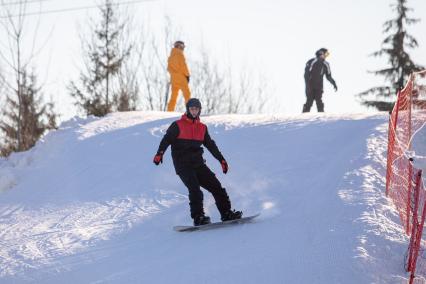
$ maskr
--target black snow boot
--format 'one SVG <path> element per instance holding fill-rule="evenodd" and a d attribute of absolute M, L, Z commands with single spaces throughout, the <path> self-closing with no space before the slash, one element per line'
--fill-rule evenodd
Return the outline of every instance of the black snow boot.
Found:
<path fill-rule="evenodd" d="M 303 107 L 302 113 L 310 112 L 310 106 L 309 108 L 307 104 L 304 104 Z"/>
<path fill-rule="evenodd" d="M 221 215 L 221 219 L 222 221 L 226 221 L 238 219 L 241 219 L 243 213 L 241 211 L 230 210 L 222 214 Z"/>
<path fill-rule="evenodd" d="M 209 224 L 211 223 L 210 217 L 208 216 L 201 215 L 194 217 L 194 226 L 197 226 Z"/>

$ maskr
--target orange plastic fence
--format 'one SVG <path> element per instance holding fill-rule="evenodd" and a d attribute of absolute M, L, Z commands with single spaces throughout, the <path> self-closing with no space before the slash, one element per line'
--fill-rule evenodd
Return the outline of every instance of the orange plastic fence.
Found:
<path fill-rule="evenodd" d="M 411 75 L 404 89 L 400 91 L 389 121 L 387 162 L 386 185 L 386 195 L 390 197 L 396 207 L 407 235 L 410 235 L 410 241 L 406 264 L 406 268 L 410 273 L 410 277 L 409 282 L 412 283 L 416 280 L 415 276 L 426 276 L 426 242 L 422 240 L 422 235 L 426 213 L 426 192 L 422 178 L 422 170 L 418 169 L 413 166 L 411 154 L 412 150 L 412 140 L 416 133 L 426 125 L 426 86 L 424 78 L 426 77 L 426 70 Z"/>

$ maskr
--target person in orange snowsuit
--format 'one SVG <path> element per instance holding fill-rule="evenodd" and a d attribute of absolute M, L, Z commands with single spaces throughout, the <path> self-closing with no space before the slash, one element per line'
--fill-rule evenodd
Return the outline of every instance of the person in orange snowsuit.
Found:
<path fill-rule="evenodd" d="M 191 95 L 190 90 L 188 84 L 189 84 L 190 76 L 189 72 L 183 52 L 185 46 L 184 42 L 180 41 L 176 41 L 174 44 L 174 48 L 172 48 L 171 53 L 168 59 L 168 71 L 171 77 L 171 97 L 168 106 L 167 111 L 174 111 L 176 104 L 178 93 L 180 89 L 183 94 L 186 103 L 190 99 Z"/>

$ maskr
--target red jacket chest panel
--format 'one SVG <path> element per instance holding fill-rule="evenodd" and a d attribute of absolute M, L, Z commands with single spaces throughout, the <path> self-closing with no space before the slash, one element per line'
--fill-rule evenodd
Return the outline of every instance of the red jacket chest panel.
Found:
<path fill-rule="evenodd" d="M 182 120 L 177 121 L 177 124 L 179 128 L 179 134 L 177 138 L 178 139 L 194 140 L 199 141 L 204 141 L 204 139 L 206 131 L 206 126 L 198 120 L 194 121 L 184 118 L 180 119 Z"/>

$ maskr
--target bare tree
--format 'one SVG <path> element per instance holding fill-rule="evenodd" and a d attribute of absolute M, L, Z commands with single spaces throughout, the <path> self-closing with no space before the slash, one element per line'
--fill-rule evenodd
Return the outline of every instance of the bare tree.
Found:
<path fill-rule="evenodd" d="M 190 63 L 191 83 L 190 85 L 192 97 L 196 97 L 201 99 L 203 103 L 203 113 L 207 114 L 230 113 L 237 113 L 258 112 L 262 110 L 266 102 L 265 90 L 267 89 L 267 81 L 259 76 L 257 80 L 253 74 L 247 69 L 240 72 L 235 76 L 232 71 L 231 64 L 227 66 L 220 65 L 211 55 L 210 51 L 202 44 L 200 48 L 191 47 L 191 52 L 187 54 Z M 149 40 L 150 44 L 144 49 L 142 70 L 143 86 L 143 104 L 142 108 L 148 110 L 166 110 L 170 88 L 169 77 L 167 69 L 167 59 L 172 47 L 173 42 L 179 39 L 184 40 L 181 36 L 180 28 L 175 25 L 169 16 L 165 16 L 163 30 L 162 34 L 151 34 Z"/>
<path fill-rule="evenodd" d="M 228 92 L 230 88 L 225 74 L 220 72 L 217 63 L 212 62 L 211 58 L 206 50 L 202 49 L 200 59 L 193 62 L 193 67 L 192 71 L 194 75 L 192 77 L 192 96 L 200 99 L 203 104 L 203 113 L 207 114 L 222 113 L 226 112 L 227 107 L 225 102 L 229 101 Z"/>
<path fill-rule="evenodd" d="M 237 79 L 237 83 L 238 89 L 236 90 L 236 94 L 230 92 L 229 96 L 232 97 L 229 101 L 230 110 L 229 113 L 255 113 L 262 112 L 267 102 L 268 82 L 265 76 L 259 73 L 254 75 L 252 71 L 246 67 L 239 72 L 239 76 Z"/>
<path fill-rule="evenodd" d="M 140 66 L 143 64 L 142 59 L 143 52 L 145 45 L 145 37 L 143 32 L 135 32 L 136 28 L 135 28 L 133 15 L 127 9 L 121 13 L 126 15 L 125 24 L 123 27 L 123 31 L 119 34 L 119 48 L 131 48 L 127 60 L 124 60 L 121 67 L 118 72 L 117 76 L 118 84 L 118 91 L 114 96 L 114 103 L 117 111 L 133 111 L 137 109 L 139 100 L 141 96 L 140 70 Z"/>
<path fill-rule="evenodd" d="M 123 68 L 130 55 L 133 46 L 131 42 L 123 41 L 125 32 L 125 28 L 128 23 L 129 18 L 122 19 L 122 15 L 118 15 L 118 10 L 114 8 L 115 4 L 110 0 L 105 0 L 104 4 L 100 5 L 99 9 L 101 16 L 101 20 L 99 24 L 92 20 L 90 25 L 91 33 L 90 40 L 85 39 L 82 35 L 83 49 L 86 53 L 84 58 L 86 70 L 81 72 L 79 83 L 71 81 L 69 88 L 71 94 L 76 100 L 75 104 L 81 109 L 85 111 L 87 115 L 103 116 L 112 111 L 119 110 L 128 110 L 132 109 L 129 99 L 134 98 L 133 89 L 128 84 L 135 86 L 133 78 L 125 77 L 129 75 Z"/>
<path fill-rule="evenodd" d="M 5 79 L 4 71 L 1 65 L 0 66 L 0 105 L 3 105 L 4 101 L 4 94 L 6 93 L 5 88 L 6 90 L 6 77 Z M 0 61 L 1 63 L 1 59 Z"/>
<path fill-rule="evenodd" d="M 144 93 L 142 105 L 142 109 L 149 110 L 166 110 L 170 89 L 170 80 L 167 68 L 167 60 L 174 41 L 181 39 L 181 34 L 180 29 L 175 26 L 170 17 L 166 15 L 164 18 L 164 25 L 161 34 L 152 33 L 147 36 L 149 43 L 144 49 L 142 57 L 143 59 L 142 73 Z"/>
<path fill-rule="evenodd" d="M 232 71 L 232 64 L 229 63 L 227 67 L 221 66 L 215 61 L 208 50 L 203 45 L 200 49 L 201 58 L 193 62 L 192 91 L 192 96 L 201 99 L 203 103 L 203 113 L 207 114 L 234 113 L 246 113 L 261 112 L 267 102 L 266 91 L 268 87 L 266 79 L 260 76 L 256 79 L 251 71 L 247 68 L 242 68 L 240 72 L 235 76 Z"/>
<path fill-rule="evenodd" d="M 37 31 L 40 22 L 38 20 L 33 33 L 32 47 L 24 49 L 24 39 L 28 40 L 25 31 L 25 21 L 26 1 L 20 2 L 13 6 L 5 6 L 5 2 L 1 0 L 2 8 L 0 11 L 1 18 L 0 23 L 5 37 L 3 37 L 7 43 L 3 42 L 0 47 L 0 58 L 6 70 L 1 77 L 4 84 L 6 96 L 0 124 L 0 128 L 6 136 L 5 141 L 0 154 L 7 155 L 14 151 L 23 151 L 32 147 L 39 138 L 47 129 L 51 129 L 56 127 L 56 115 L 53 111 L 53 103 L 43 103 L 42 95 L 40 91 L 41 87 L 36 86 L 36 75 L 34 70 L 28 71 L 33 63 L 35 56 L 44 48 L 43 44 L 37 52 L 35 49 L 38 36 Z"/>

